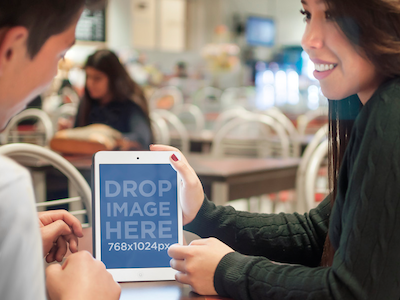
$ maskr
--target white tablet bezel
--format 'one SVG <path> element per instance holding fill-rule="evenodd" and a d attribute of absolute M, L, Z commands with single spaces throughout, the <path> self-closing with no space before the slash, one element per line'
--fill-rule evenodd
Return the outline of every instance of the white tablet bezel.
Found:
<path fill-rule="evenodd" d="M 100 199 L 100 191 L 99 164 L 170 164 L 169 157 L 173 154 L 180 158 L 179 153 L 171 151 L 100 151 L 95 154 L 93 158 L 93 201 L 92 199 L 93 207 L 93 254 L 95 258 L 101 260 L 101 252 Z M 121 282 L 138 281 L 152 281 L 175 280 L 176 271 L 169 266 L 164 268 L 133 268 L 107 269 L 112 275 L 115 281 Z M 181 179 L 177 171 L 177 186 L 178 230 L 178 238 L 179 244 L 183 245 L 183 236 L 182 211 L 180 201 L 180 185 Z"/>

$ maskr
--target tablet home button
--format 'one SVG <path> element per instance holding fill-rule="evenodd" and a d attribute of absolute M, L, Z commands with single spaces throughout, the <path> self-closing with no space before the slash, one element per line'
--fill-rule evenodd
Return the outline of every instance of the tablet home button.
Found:
<path fill-rule="evenodd" d="M 141 276 L 144 274 L 140 273 L 138 275 L 139 277 L 143 277 Z"/>

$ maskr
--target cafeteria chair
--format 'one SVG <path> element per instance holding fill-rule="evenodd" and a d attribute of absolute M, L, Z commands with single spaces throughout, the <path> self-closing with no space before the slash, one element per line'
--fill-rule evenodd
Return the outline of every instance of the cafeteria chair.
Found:
<path fill-rule="evenodd" d="M 53 124 L 51 118 L 42 110 L 34 108 L 30 108 L 22 111 L 11 119 L 9 123 L 0 136 L 1 144 L 15 143 L 18 142 L 28 141 L 31 143 L 39 144 L 43 146 L 47 146 L 52 138 L 54 133 Z M 17 127 L 21 122 L 29 119 L 35 119 L 39 121 L 33 127 L 34 130 L 28 131 L 23 132 L 18 130 Z"/>
<path fill-rule="evenodd" d="M 232 108 L 231 108 L 224 111 L 219 114 L 214 123 L 214 127 L 213 128 L 214 132 L 218 132 L 225 124 L 235 118 L 240 117 L 247 114 L 251 114 L 252 113 L 241 106 L 237 106 Z"/>
<path fill-rule="evenodd" d="M 306 135 L 307 130 L 311 123 L 316 120 L 322 118 L 327 120 L 323 123 L 328 123 L 328 107 L 319 107 L 318 109 L 314 110 L 307 111 L 305 114 L 299 116 L 297 120 L 297 130 L 300 136 L 302 136 Z"/>
<path fill-rule="evenodd" d="M 80 101 L 79 95 L 77 93 L 73 88 L 66 86 L 61 89 L 59 94 L 60 94 L 62 101 L 62 103 L 69 104 L 69 103 L 73 104 L 77 106 L 79 105 Z"/>
<path fill-rule="evenodd" d="M 46 189 L 45 176 L 37 177 L 33 176 L 33 181 L 36 198 L 36 206 L 39 211 L 59 205 L 69 204 L 69 210 L 71 214 L 76 216 L 81 222 L 84 228 L 91 226 L 91 190 L 88 184 L 82 175 L 73 165 L 60 155 L 48 149 L 37 145 L 22 143 L 17 143 L 0 146 L 0 155 L 5 155 L 28 167 L 32 167 L 36 162 L 40 161 L 57 169 L 67 177 L 69 181 L 70 198 L 64 199 L 44 201 L 45 199 L 40 199 L 43 195 L 38 197 L 38 193 L 45 193 Z M 43 189 L 39 192 L 37 189 Z"/>
<path fill-rule="evenodd" d="M 53 112 L 52 117 L 53 128 L 57 131 L 59 125 L 58 123 L 61 118 L 69 120 L 72 122 L 72 126 L 74 124 L 78 109 L 77 105 L 73 103 L 67 103 L 65 104 L 64 104 L 59 107 Z"/>
<path fill-rule="evenodd" d="M 256 99 L 256 91 L 254 87 L 231 87 L 224 90 L 221 96 L 221 106 L 223 110 L 225 110 L 235 106 L 242 106 L 247 109 L 251 110 L 256 107 L 255 103 Z"/>
<path fill-rule="evenodd" d="M 149 100 L 149 105 L 151 110 L 157 109 L 161 109 L 170 110 L 174 108 L 176 106 L 183 104 L 184 101 L 182 93 L 177 87 L 173 86 L 166 86 L 158 89 L 152 94 Z"/>
<path fill-rule="evenodd" d="M 184 104 L 182 104 L 173 109 L 173 113 L 179 118 L 184 125 L 187 130 L 188 131 L 196 134 L 200 134 L 205 128 L 205 120 L 204 116 L 202 112 L 199 108 L 198 106 L 188 103 Z"/>
<path fill-rule="evenodd" d="M 293 124 L 291 120 L 278 108 L 276 107 L 271 107 L 271 108 L 265 111 L 264 110 L 264 114 L 271 116 L 273 118 L 282 125 L 285 129 L 289 137 L 290 141 L 290 156 L 293 157 L 300 157 L 300 147 L 299 136 L 300 136 L 296 128 Z"/>
<path fill-rule="evenodd" d="M 204 116 L 205 120 L 205 129 L 212 129 L 215 119 L 222 111 L 221 103 L 220 98 L 223 92 L 219 89 L 214 87 L 209 86 L 199 89 L 191 98 L 191 103 L 197 106 L 202 112 Z"/>
<path fill-rule="evenodd" d="M 218 102 L 222 94 L 222 90 L 219 89 L 211 86 L 207 86 L 199 89 L 193 94 L 192 99 L 193 104 L 200 106 L 202 102 L 203 102 L 209 99 L 213 101 L 217 101 Z"/>
<path fill-rule="evenodd" d="M 167 110 L 161 109 L 155 109 L 150 114 L 152 119 L 161 118 L 167 123 L 170 134 L 171 139 L 169 144 L 178 148 L 184 153 L 188 153 L 190 149 L 190 142 L 188 132 L 183 124 L 175 114 Z"/>
<path fill-rule="evenodd" d="M 315 151 L 321 143 L 327 139 L 328 129 L 328 124 L 324 124 L 316 133 L 306 148 L 302 156 L 296 175 L 296 211 L 300 213 L 307 212 L 312 208 L 315 207 L 315 199 L 313 200 L 306 198 L 305 191 L 306 186 L 309 186 L 309 184 L 306 180 L 306 175 L 309 164 L 313 157 Z"/>
<path fill-rule="evenodd" d="M 248 112 L 230 120 L 216 132 L 212 144 L 211 154 L 216 157 L 233 155 L 234 156 L 261 157 L 269 157 L 273 156 L 278 157 L 285 158 L 289 157 L 289 139 L 282 125 L 271 117 L 266 115 L 257 114 Z M 271 141 L 276 141 L 277 136 L 280 147 L 280 152 L 278 153 L 271 151 Z"/>
<path fill-rule="evenodd" d="M 328 157 L 328 140 L 324 140 L 315 150 L 311 156 L 305 174 L 305 188 L 304 192 L 305 202 L 307 206 L 308 211 L 313 208 L 317 205 L 319 201 L 323 200 L 329 193 L 329 182 L 327 173 Z"/>
<path fill-rule="evenodd" d="M 167 123 L 161 117 L 156 114 L 150 114 L 151 125 L 154 137 L 154 142 L 158 144 L 170 145 L 170 135 Z"/>

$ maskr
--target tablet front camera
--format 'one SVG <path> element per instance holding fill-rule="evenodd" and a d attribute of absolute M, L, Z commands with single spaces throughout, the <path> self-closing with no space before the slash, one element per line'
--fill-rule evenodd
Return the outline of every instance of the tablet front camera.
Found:
<path fill-rule="evenodd" d="M 139 157 L 136 158 L 139 159 Z"/>

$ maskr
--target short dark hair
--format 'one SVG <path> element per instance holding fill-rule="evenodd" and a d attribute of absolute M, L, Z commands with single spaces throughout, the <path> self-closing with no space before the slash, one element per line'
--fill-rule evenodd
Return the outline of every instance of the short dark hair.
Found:
<path fill-rule="evenodd" d="M 20 26 L 26 27 L 29 31 L 29 35 L 27 43 L 27 50 L 31 58 L 34 58 L 46 41 L 52 36 L 61 33 L 67 29 L 78 16 L 78 12 L 86 5 L 93 5 L 103 1 L 99 0 L 0 0 L 0 28 Z"/>

